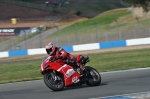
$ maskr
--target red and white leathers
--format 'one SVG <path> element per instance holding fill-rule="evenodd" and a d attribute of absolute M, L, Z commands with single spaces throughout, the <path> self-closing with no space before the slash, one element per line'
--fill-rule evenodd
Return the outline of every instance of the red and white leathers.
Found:
<path fill-rule="evenodd" d="M 57 57 L 58 59 L 57 62 L 63 62 L 63 63 L 66 63 L 66 61 L 67 59 L 70 59 L 72 60 L 75 59 L 74 56 L 69 53 L 68 53 L 62 48 L 61 47 L 55 47 L 55 50 L 52 55 L 49 54 L 49 52 L 48 55 L 52 56 L 52 57 Z M 48 51 L 47 51 L 48 52 Z"/>
<path fill-rule="evenodd" d="M 79 63 L 78 58 L 81 58 L 80 54 L 77 58 L 74 58 L 76 57 L 71 54 L 66 52 L 63 48 L 59 47 L 56 47 L 53 43 L 49 42 L 51 43 L 47 43 L 46 46 L 46 51 L 48 55 L 54 57 L 55 58 L 56 57 L 57 58 L 57 62 L 67 63 L 66 64 L 68 63 L 67 60 L 71 61 L 75 64 L 74 65 L 78 66 L 83 70 L 84 69 L 82 65 Z"/>
<path fill-rule="evenodd" d="M 75 60 L 74 56 L 69 53 L 67 53 L 64 49 L 60 47 L 56 47 L 53 43 L 49 42 L 51 43 L 47 43 L 46 46 L 46 50 L 47 54 L 51 56 L 56 57 L 58 58 L 58 62 L 61 62 L 66 63 L 67 58 L 68 59 Z"/>

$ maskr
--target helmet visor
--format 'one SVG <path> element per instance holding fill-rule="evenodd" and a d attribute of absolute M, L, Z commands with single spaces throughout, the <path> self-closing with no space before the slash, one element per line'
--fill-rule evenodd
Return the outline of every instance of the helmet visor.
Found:
<path fill-rule="evenodd" d="M 49 53 L 50 57 L 53 53 L 51 52 Z"/>
<path fill-rule="evenodd" d="M 52 48 L 48 49 L 46 49 L 46 50 L 49 55 L 52 54 Z"/>

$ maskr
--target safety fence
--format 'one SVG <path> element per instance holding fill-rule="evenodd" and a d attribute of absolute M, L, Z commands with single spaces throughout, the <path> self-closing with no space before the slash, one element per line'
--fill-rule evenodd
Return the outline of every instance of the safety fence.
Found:
<path fill-rule="evenodd" d="M 150 37 L 150 28 L 146 28 L 148 29 L 142 29 L 138 30 L 138 29 L 131 30 L 127 30 L 116 32 L 111 32 L 99 33 L 83 34 L 75 34 L 71 36 L 67 36 L 67 34 L 65 37 L 61 36 L 59 38 L 59 36 L 56 38 L 51 38 L 50 41 L 52 41 L 57 45 L 61 45 L 59 46 L 65 45 L 69 45 L 82 44 L 89 43 L 104 42 L 119 40 L 133 39 L 137 38 L 141 38 Z M 48 42 L 48 40 L 45 40 L 44 39 L 43 44 L 47 44 L 45 43 Z"/>
<path fill-rule="evenodd" d="M 53 30 L 57 36 L 55 37 L 46 38 L 50 35 L 50 33 L 49 31 L 43 32 L 39 32 L 35 34 L 34 33 L 30 35 L 25 35 L 21 37 L 19 36 L 7 36 L 8 38 L 4 42 L 0 42 L 0 51 L 12 50 L 31 49 L 46 47 L 45 46 L 46 43 L 51 41 L 52 42 L 56 45 L 59 46 L 68 46 L 73 45 L 86 44 L 90 43 L 105 42 L 112 41 L 123 40 L 130 39 L 143 38 L 150 37 L 150 28 L 145 28 L 143 29 L 138 29 L 128 30 L 124 30 L 117 32 L 112 32 L 98 33 L 98 32 L 86 34 L 82 33 L 84 34 L 79 33 L 81 34 L 75 32 L 74 34 L 70 35 L 60 35 L 59 32 L 61 32 L 57 29 L 53 29 Z M 0 39 L 0 41 L 4 40 L 3 36 L 1 36 Z M 34 40 L 33 38 L 31 39 L 29 38 L 33 37 L 34 35 Z"/>

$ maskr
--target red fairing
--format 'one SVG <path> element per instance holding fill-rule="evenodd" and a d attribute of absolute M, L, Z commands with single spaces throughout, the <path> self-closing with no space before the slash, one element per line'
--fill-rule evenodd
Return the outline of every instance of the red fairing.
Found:
<path fill-rule="evenodd" d="M 83 56 L 82 55 L 78 55 L 76 58 L 76 62 L 78 62 L 78 63 L 82 60 Z"/>
<path fill-rule="evenodd" d="M 45 71 L 50 70 L 55 70 L 59 69 L 62 65 L 64 65 L 64 63 L 62 63 L 59 59 L 58 62 L 50 62 L 50 58 L 52 58 L 50 55 L 41 65 L 41 66 L 40 70 L 43 75 L 45 72 Z"/>
<path fill-rule="evenodd" d="M 57 70 L 57 71 L 63 73 L 61 74 L 65 74 L 64 75 L 65 86 L 68 86 L 72 84 L 73 83 L 75 83 L 79 81 L 79 79 L 80 75 L 76 72 L 73 70 L 75 69 L 71 68 L 73 67 L 66 64 L 63 65 L 63 66 L 58 69 Z"/>
<path fill-rule="evenodd" d="M 79 78 L 82 76 L 79 74 L 75 71 L 74 71 L 73 67 L 63 63 L 57 62 L 53 62 L 49 61 L 51 57 L 50 55 L 41 65 L 41 69 L 40 70 L 43 75 L 47 70 L 54 70 L 58 72 L 59 72 L 64 75 L 64 78 L 65 86 L 68 86 L 74 83 L 76 83 L 80 81 Z"/>

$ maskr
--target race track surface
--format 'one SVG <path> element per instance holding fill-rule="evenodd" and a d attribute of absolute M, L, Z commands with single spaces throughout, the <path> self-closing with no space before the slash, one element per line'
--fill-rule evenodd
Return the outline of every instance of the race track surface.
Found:
<path fill-rule="evenodd" d="M 46 87 L 46 86 L 43 81 L 44 80 L 33 81 L 21 82 L 17 83 L 1 84 L 0 85 L 0 99 L 88 99 L 93 98 L 110 96 L 117 95 L 128 94 L 132 93 L 145 92 L 150 91 L 150 68 L 147 69 L 133 70 L 117 72 L 109 72 L 101 73 L 102 79 L 102 83 L 98 86 L 94 87 L 90 87 L 86 85 L 82 85 L 82 86 L 66 88 L 62 91 L 55 92 Z"/>

